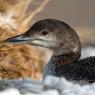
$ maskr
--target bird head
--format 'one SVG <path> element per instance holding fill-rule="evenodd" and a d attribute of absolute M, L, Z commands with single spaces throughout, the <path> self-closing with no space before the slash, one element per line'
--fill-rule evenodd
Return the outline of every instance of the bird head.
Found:
<path fill-rule="evenodd" d="M 9 38 L 6 40 L 5 41 L 6 43 L 17 44 L 25 43 L 30 44 L 36 46 L 48 48 L 52 50 L 53 50 L 55 55 L 62 54 L 60 53 L 65 54 L 71 52 L 76 52 L 80 50 L 80 41 L 78 36 L 74 30 L 67 24 L 61 21 L 54 19 L 44 19 L 46 20 L 41 20 L 37 22 L 34 24 L 33 25 L 28 31 L 23 34 Z"/>

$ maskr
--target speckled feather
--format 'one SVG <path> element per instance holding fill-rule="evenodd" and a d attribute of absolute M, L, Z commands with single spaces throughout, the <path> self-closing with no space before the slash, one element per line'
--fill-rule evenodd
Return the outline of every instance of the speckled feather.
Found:
<path fill-rule="evenodd" d="M 57 60 L 55 56 L 55 58 L 54 57 L 52 61 L 52 58 L 45 69 L 45 75 L 44 73 L 45 77 L 47 75 L 51 75 L 59 77 L 64 77 L 69 80 L 75 80 L 80 81 L 81 80 L 89 82 L 95 82 L 95 57 L 88 57 L 80 60 L 74 61 L 75 62 L 68 64 L 70 63 L 66 64 L 62 63 L 62 59 L 60 60 L 59 56 Z"/>

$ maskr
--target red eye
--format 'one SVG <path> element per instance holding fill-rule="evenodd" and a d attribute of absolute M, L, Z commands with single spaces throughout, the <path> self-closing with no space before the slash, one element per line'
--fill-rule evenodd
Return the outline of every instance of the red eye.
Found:
<path fill-rule="evenodd" d="M 46 31 L 42 31 L 42 35 L 47 35 L 49 33 Z"/>

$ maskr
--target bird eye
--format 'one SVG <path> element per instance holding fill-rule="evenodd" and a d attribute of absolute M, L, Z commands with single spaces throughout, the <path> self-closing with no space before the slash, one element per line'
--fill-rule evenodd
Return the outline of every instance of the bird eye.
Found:
<path fill-rule="evenodd" d="M 42 35 L 47 35 L 48 33 L 48 31 L 44 31 L 46 30 L 42 31 Z"/>

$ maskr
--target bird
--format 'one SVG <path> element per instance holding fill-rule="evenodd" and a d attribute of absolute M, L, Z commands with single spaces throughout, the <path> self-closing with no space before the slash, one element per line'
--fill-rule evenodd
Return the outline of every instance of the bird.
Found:
<path fill-rule="evenodd" d="M 80 39 L 78 35 L 74 29 L 68 24 L 63 21 L 55 19 L 42 19 L 42 20 L 35 22 L 25 33 L 15 36 L 12 37 L 5 40 L 4 41 L 4 42 L 14 44 L 22 44 L 24 43 L 32 45 L 39 47 L 43 47 L 52 50 L 53 54 L 49 61 L 45 67 L 43 71 L 43 77 L 44 79 L 47 75 L 51 75 L 53 76 L 62 78 L 63 77 L 67 79 L 67 80 L 74 81 L 84 81 L 88 83 L 92 83 L 95 82 L 95 57 L 93 56 L 88 57 L 86 58 L 80 59 L 81 53 L 81 44 Z"/>

